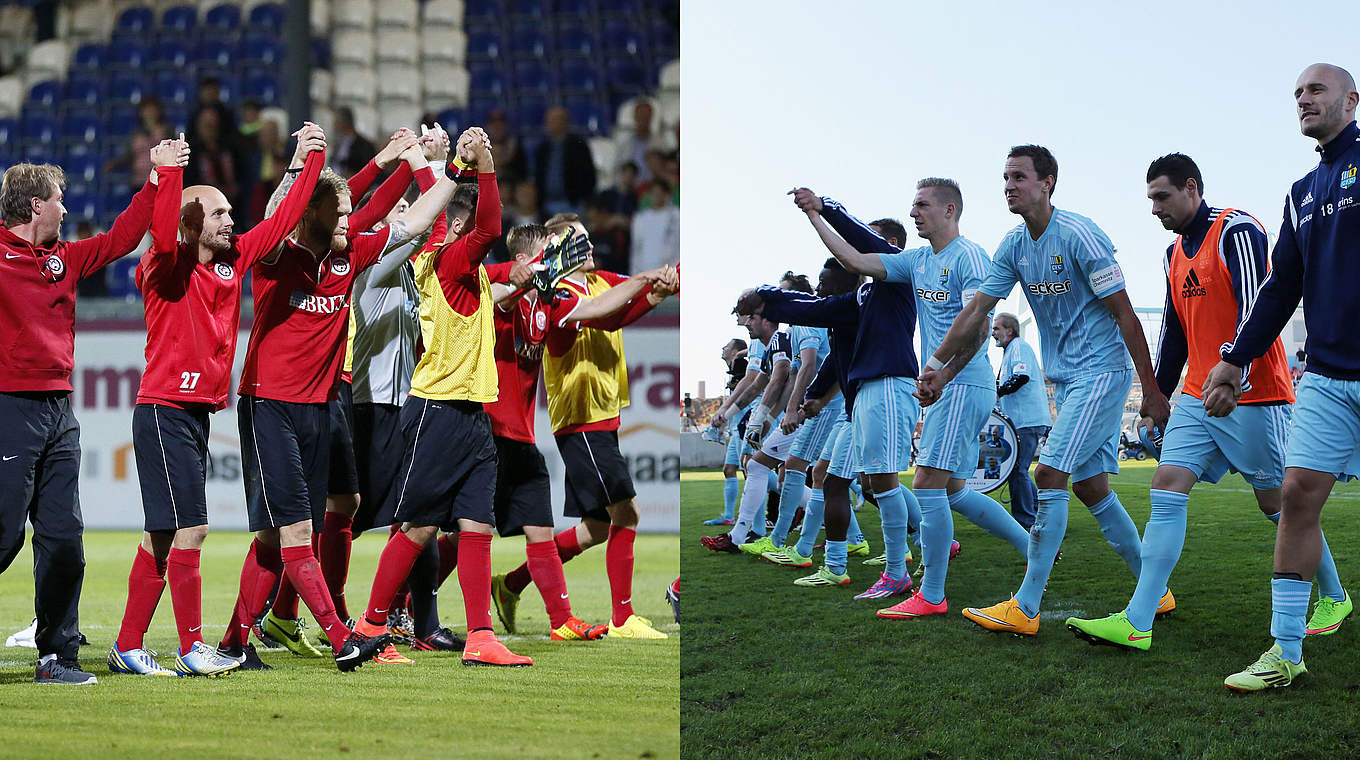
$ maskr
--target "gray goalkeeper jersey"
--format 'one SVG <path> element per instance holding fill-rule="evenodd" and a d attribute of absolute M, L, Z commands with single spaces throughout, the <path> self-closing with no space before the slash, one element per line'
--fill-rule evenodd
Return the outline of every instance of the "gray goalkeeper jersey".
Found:
<path fill-rule="evenodd" d="M 410 392 L 411 379 L 416 363 L 419 334 L 418 316 L 419 296 L 410 259 L 428 239 L 428 231 L 385 253 L 378 263 L 357 275 L 354 281 L 351 304 L 353 334 L 352 389 L 354 403 L 402 405 Z"/>

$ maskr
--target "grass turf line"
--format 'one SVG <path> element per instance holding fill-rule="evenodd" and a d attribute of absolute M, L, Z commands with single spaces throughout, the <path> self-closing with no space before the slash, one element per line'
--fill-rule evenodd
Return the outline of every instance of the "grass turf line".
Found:
<path fill-rule="evenodd" d="M 276 669 L 266 673 L 234 673 L 219 679 L 160 679 L 110 674 L 103 660 L 116 636 L 127 594 L 127 579 L 139 533 L 94 531 L 85 534 L 86 572 L 81 604 L 81 627 L 92 643 L 81 651 L 82 666 L 99 677 L 99 685 L 67 688 L 33 684 L 34 649 L 0 648 L 0 756 L 40 754 L 45 757 L 181 757 L 302 756 L 298 752 L 370 756 L 402 756 L 663 758 L 679 756 L 678 679 L 679 630 L 662 595 L 680 569 L 675 535 L 638 535 L 635 547 L 634 608 L 672 637 L 662 641 L 549 642 L 548 621 L 538 592 L 531 586 L 520 599 L 517 636 L 505 636 L 498 619 L 494 625 L 513 651 L 535 658 L 531 669 L 465 668 L 456 653 L 409 652 L 416 666 L 365 664 L 357 673 L 341 674 L 330 658 L 306 660 L 281 651 L 260 653 Z M 223 531 L 210 534 L 202 554 L 204 638 L 214 646 L 220 639 L 234 601 L 249 534 Z M 611 608 L 602 544 L 565 564 L 573 611 L 586 622 L 607 623 Z M 0 638 L 27 625 L 32 617 L 32 555 L 27 547 L 0 580 Z M 347 590 L 351 615 L 361 613 L 386 535 L 374 532 L 355 540 Z M 163 595 L 145 642 L 168 667 L 179 645 L 168 589 Z M 442 623 L 465 635 L 462 599 L 455 574 L 444 586 L 439 598 Z M 494 572 L 506 572 L 524 560 L 523 538 L 496 539 L 493 550 Z M 300 608 L 314 641 L 317 629 L 304 605 Z"/>
<path fill-rule="evenodd" d="M 1216 486 L 1199 484 L 1191 494 L 1186 545 L 1170 584 L 1179 605 L 1174 617 L 1157 622 L 1152 650 L 1145 653 L 1090 646 L 1063 626 L 1066 616 L 1095 617 L 1122 610 L 1136 583 L 1127 566 L 1105 542 L 1095 521 L 1074 497 L 1063 552 L 1043 598 L 1039 636 L 1020 638 L 985 631 L 961 617 L 961 608 L 1003 602 L 1023 580 L 1024 560 L 1008 546 L 955 514 L 955 534 L 964 551 L 951 565 L 947 585 L 949 612 L 945 617 L 903 621 L 878 620 L 873 612 L 898 600 L 851 600 L 877 578 L 877 570 L 850 558 L 851 585 L 837 589 L 793 587 L 791 580 L 808 571 L 787 569 L 743 555 L 714 554 L 700 546 L 698 537 L 726 530 L 700 524 L 722 511 L 722 476 L 714 471 L 682 473 L 681 554 L 685 575 L 685 639 L 682 643 L 682 750 L 686 757 L 730 757 L 734 746 L 747 758 L 773 757 L 1202 758 L 1360 756 L 1360 721 L 1355 720 L 1354 695 L 1360 688 L 1360 663 L 1355 656 L 1360 619 L 1351 619 L 1334 635 L 1305 641 L 1307 673 L 1290 688 L 1252 695 L 1235 694 L 1222 686 L 1223 677 L 1246 666 L 1270 645 L 1270 579 L 1274 526 L 1262 515 L 1247 484 L 1234 474 Z M 1354 560 L 1360 486 L 1338 484 L 1322 519 L 1345 588 L 1360 593 L 1360 564 Z M 1148 490 L 1156 462 L 1126 462 L 1111 482 L 1141 533 L 1149 515 Z M 875 555 L 883 548 L 877 511 L 867 503 L 857 516 Z"/>

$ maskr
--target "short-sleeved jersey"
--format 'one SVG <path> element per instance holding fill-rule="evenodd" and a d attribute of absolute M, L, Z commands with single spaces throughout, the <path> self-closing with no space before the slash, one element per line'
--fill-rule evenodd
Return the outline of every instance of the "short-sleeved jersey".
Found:
<path fill-rule="evenodd" d="M 775 331 L 764 345 L 764 351 L 759 368 L 759 372 L 767 376 L 771 375 L 774 367 L 780 362 L 792 363 L 794 353 L 790 334 L 786 331 Z"/>
<path fill-rule="evenodd" d="M 1013 376 L 1025 376 L 1030 379 L 1015 392 L 999 397 L 998 406 L 1017 429 L 1040 426 L 1051 426 L 1051 417 L 1042 369 L 1033 348 L 1021 338 L 1017 337 L 1009 342 L 1003 352 L 998 379 L 1001 383 Z"/>
<path fill-rule="evenodd" d="M 978 290 L 986 274 L 989 262 L 985 249 L 960 235 L 937 254 L 928 246 L 878 256 L 887 271 L 886 281 L 913 285 L 921 340 L 921 357 L 928 357 L 935 352 L 963 307 Z M 952 382 L 989 388 L 995 387 L 986 350 L 979 350 Z"/>
<path fill-rule="evenodd" d="M 827 329 L 821 327 L 791 326 L 789 330 L 793 354 L 792 359 L 793 371 L 797 372 L 801 367 L 801 354 L 804 349 L 813 348 L 816 352 L 814 371 L 820 368 L 830 352 L 829 338 Z"/>
<path fill-rule="evenodd" d="M 1108 237 L 1090 219 L 1055 207 L 1048 226 L 1038 240 L 1032 239 L 1024 223 L 1016 227 L 1003 238 L 979 291 L 995 298 L 1005 298 L 1018 281 L 1036 318 L 1049 379 L 1062 383 L 1084 376 L 1132 368 L 1132 363 L 1114 316 L 1100 300 L 1125 288 L 1123 274 L 1114 256 L 1114 248 Z"/>

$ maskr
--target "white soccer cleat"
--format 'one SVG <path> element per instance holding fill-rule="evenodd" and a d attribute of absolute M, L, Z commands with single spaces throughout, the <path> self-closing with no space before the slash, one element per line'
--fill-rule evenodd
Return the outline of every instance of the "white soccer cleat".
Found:
<path fill-rule="evenodd" d="M 197 676 L 216 677 L 227 673 L 240 667 L 242 663 L 235 658 L 222 655 L 202 641 L 196 641 L 188 653 L 178 654 L 170 669 L 182 676 Z"/>

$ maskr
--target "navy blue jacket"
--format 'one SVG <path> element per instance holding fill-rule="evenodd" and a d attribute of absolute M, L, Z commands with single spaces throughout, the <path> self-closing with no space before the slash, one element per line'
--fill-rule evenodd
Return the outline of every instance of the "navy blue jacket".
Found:
<path fill-rule="evenodd" d="M 1340 380 L 1360 380 L 1360 299 L 1355 298 L 1360 286 L 1360 171 L 1360 130 L 1353 121 L 1334 139 L 1318 149 L 1322 156 L 1318 166 L 1293 185 L 1286 199 L 1282 227 L 1273 252 L 1273 265 L 1234 341 L 1222 351 L 1223 359 L 1239 367 L 1264 354 L 1291 318 L 1301 298 L 1305 301 L 1307 371 Z"/>

